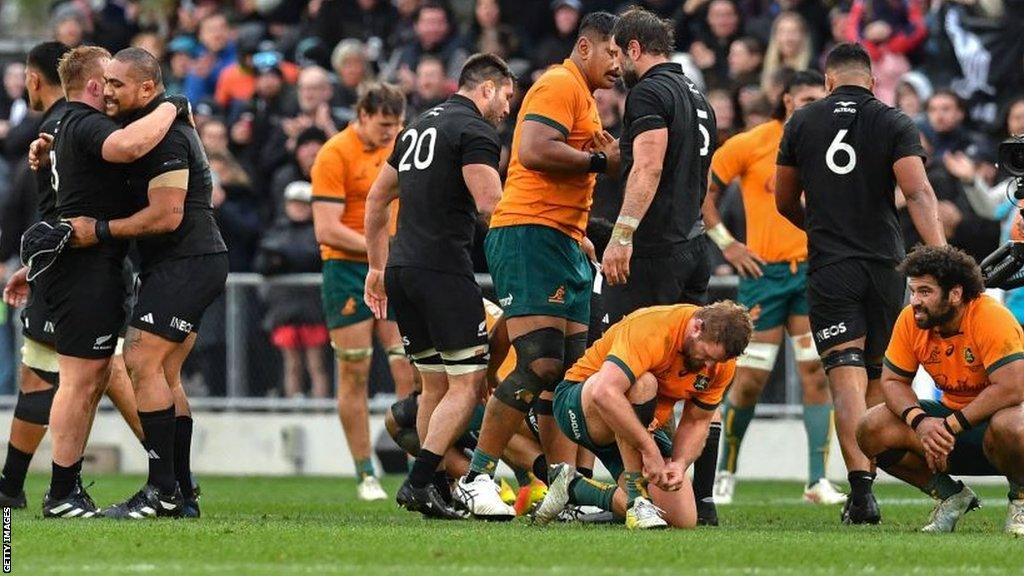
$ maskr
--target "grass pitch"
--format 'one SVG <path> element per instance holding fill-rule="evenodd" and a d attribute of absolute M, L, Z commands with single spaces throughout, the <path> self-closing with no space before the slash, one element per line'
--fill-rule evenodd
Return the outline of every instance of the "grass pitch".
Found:
<path fill-rule="evenodd" d="M 505 524 L 426 521 L 390 503 L 362 503 L 355 500 L 354 479 L 202 477 L 204 518 L 197 521 L 165 520 L 141 522 L 42 520 L 38 509 L 48 478 L 34 475 L 28 481 L 29 508 L 12 514 L 13 569 L 15 574 L 174 574 L 258 575 L 333 574 L 413 576 L 423 574 L 539 575 L 556 574 L 579 576 L 679 574 L 866 574 L 979 575 L 1024 573 L 1024 542 L 1001 533 L 1006 507 L 1005 486 L 974 487 L 983 499 L 983 508 L 966 516 L 955 534 L 931 535 L 916 532 L 926 521 L 932 503 L 919 492 L 904 486 L 878 485 L 884 524 L 874 527 L 845 527 L 838 524 L 839 507 L 816 507 L 800 502 L 800 484 L 777 482 L 739 482 L 735 504 L 720 508 L 722 526 L 691 531 L 627 532 L 623 526 L 560 525 L 536 529 L 521 519 Z M 141 477 L 86 477 L 97 482 L 89 491 L 101 506 L 123 498 L 141 486 Z M 387 478 L 384 485 L 393 495 L 400 478 Z"/>

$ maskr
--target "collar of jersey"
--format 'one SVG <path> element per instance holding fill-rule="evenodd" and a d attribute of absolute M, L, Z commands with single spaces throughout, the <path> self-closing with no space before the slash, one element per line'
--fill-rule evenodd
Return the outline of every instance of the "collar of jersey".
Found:
<path fill-rule="evenodd" d="M 834 89 L 833 93 L 835 94 L 839 93 L 856 94 L 860 94 L 873 95 L 872 91 L 868 89 L 861 86 L 851 85 L 842 85 Z"/>
<path fill-rule="evenodd" d="M 482 116 L 480 111 L 474 102 L 470 99 L 460 94 L 456 93 L 457 94 L 452 94 L 449 98 L 450 102 L 465 106 L 469 108 L 473 111 L 478 115 Z"/>
<path fill-rule="evenodd" d="M 572 75 L 583 88 L 586 93 L 592 98 L 593 96 L 591 89 L 588 86 L 582 73 L 571 59 L 568 58 L 563 61 L 562 65 L 569 70 Z"/>
<path fill-rule="evenodd" d="M 660 63 L 653 66 L 640 78 L 641 80 L 650 76 L 659 71 L 670 71 L 682 73 L 682 65 L 671 61 L 666 62 Z"/>

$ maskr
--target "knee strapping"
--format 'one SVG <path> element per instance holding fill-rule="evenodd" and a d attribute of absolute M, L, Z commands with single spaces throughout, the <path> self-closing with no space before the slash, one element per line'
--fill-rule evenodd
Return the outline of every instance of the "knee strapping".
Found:
<path fill-rule="evenodd" d="M 413 363 L 421 373 L 428 372 L 438 373 L 445 371 L 445 366 L 440 354 L 433 348 L 409 355 Z"/>
<path fill-rule="evenodd" d="M 878 467 L 882 468 L 883 470 L 891 467 L 899 463 L 908 451 L 901 449 L 890 449 L 884 451 L 876 456 L 875 460 Z"/>
<path fill-rule="evenodd" d="M 866 366 L 863 349 L 858 348 L 848 348 L 834 351 L 824 357 L 822 361 L 825 372 L 828 373 L 833 369 L 845 366 L 850 366 L 864 368 Z"/>
<path fill-rule="evenodd" d="M 29 369 L 45 382 L 53 386 L 57 386 L 59 383 L 59 372 L 55 371 L 51 372 L 51 371 L 44 370 L 30 366 Z"/>
<path fill-rule="evenodd" d="M 489 356 L 487 345 L 485 345 L 451 351 L 445 351 L 440 353 L 445 372 L 450 376 L 458 376 L 486 370 Z"/>
<path fill-rule="evenodd" d="M 560 330 L 553 328 L 543 328 L 523 335 L 513 340 L 512 345 L 516 352 L 516 365 L 514 369 L 495 390 L 495 395 L 500 401 L 521 412 L 526 412 L 542 391 L 554 389 L 564 373 L 564 359 L 566 344 L 564 335 Z M 534 367 L 534 363 L 540 360 L 550 360 L 550 366 L 542 370 L 543 374 L 538 374 Z"/>
<path fill-rule="evenodd" d="M 372 357 L 373 351 L 373 347 L 367 348 L 335 348 L 335 354 L 338 359 L 343 362 L 358 362 Z"/>
<path fill-rule="evenodd" d="M 21 351 L 22 359 L 22 363 L 38 373 L 41 371 L 55 373 L 59 372 L 58 354 L 53 348 L 33 340 L 29 338 L 25 338 Z"/>
<path fill-rule="evenodd" d="M 399 344 L 398 345 L 392 346 L 386 348 L 386 352 L 389 362 L 401 359 L 406 359 L 407 357 L 405 350 L 403 345 Z"/>
<path fill-rule="evenodd" d="M 56 388 L 50 388 L 48 389 L 29 393 L 19 392 L 18 398 L 14 412 L 14 417 L 23 421 L 43 426 L 47 426 L 49 422 L 49 416 L 56 390 Z"/>
<path fill-rule="evenodd" d="M 807 333 L 802 335 L 796 336 L 791 338 L 794 351 L 794 360 L 801 363 L 808 362 L 821 361 L 815 344 L 812 333 Z"/>
<path fill-rule="evenodd" d="M 564 365 L 567 369 L 572 366 L 585 354 L 587 347 L 587 341 L 588 335 L 586 331 L 564 337 Z"/>
<path fill-rule="evenodd" d="M 418 409 L 418 400 L 419 392 L 414 392 L 408 396 L 392 404 L 390 409 L 394 420 L 398 427 L 403 428 L 415 428 Z"/>
<path fill-rule="evenodd" d="M 750 342 L 741 356 L 737 359 L 736 366 L 769 372 L 773 370 L 780 348 L 778 344 L 774 344 L 762 342 Z"/>
<path fill-rule="evenodd" d="M 533 405 L 532 409 L 536 415 L 545 416 L 553 416 L 553 403 L 551 399 L 538 398 Z"/>

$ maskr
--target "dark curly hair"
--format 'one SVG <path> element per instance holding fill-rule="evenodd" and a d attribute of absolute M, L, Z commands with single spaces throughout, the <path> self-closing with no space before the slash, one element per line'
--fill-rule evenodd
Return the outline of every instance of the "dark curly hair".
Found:
<path fill-rule="evenodd" d="M 917 246 L 899 266 L 899 271 L 909 277 L 921 277 L 931 275 L 946 295 L 955 285 L 962 288 L 964 302 L 972 301 L 984 293 L 984 282 L 980 266 L 971 256 L 959 249 L 948 246 Z"/>

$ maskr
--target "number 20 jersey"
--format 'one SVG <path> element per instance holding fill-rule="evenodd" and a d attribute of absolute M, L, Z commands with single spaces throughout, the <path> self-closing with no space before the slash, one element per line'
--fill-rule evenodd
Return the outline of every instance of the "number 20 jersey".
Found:
<path fill-rule="evenodd" d="M 898 263 L 905 254 L 895 203 L 896 180 L 893 166 L 900 158 L 925 155 L 918 130 L 909 117 L 877 100 L 869 90 L 856 86 L 839 86 L 828 97 L 797 110 L 786 125 L 777 160 L 777 165 L 797 167 L 806 200 L 806 225 L 809 247 L 809 269 L 813 270 L 849 258 Z"/>
<path fill-rule="evenodd" d="M 400 205 L 396 235 L 391 246 L 388 267 L 413 267 L 472 276 L 473 270 L 471 255 L 477 216 L 476 206 L 463 177 L 462 167 L 473 164 L 484 164 L 497 170 L 500 153 L 497 131 L 482 115 L 471 100 L 456 94 L 440 105 L 421 114 L 399 137 L 388 163 L 398 171 Z"/>

